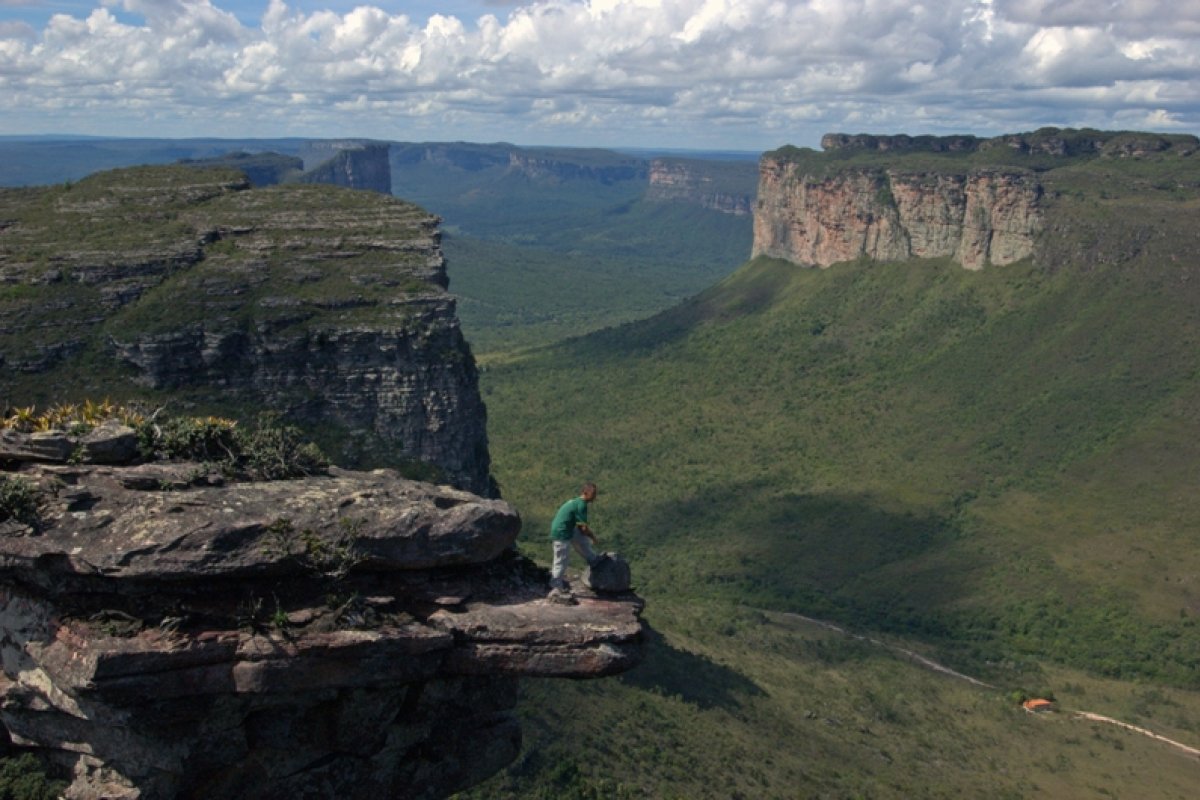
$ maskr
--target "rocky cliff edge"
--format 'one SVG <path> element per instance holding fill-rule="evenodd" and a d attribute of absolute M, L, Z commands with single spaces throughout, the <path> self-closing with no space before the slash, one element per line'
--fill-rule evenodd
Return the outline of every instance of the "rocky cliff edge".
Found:
<path fill-rule="evenodd" d="M 824 268 L 835 263 L 864 257 L 880 261 L 949 257 L 969 270 L 1010 263 L 1033 255 L 1035 238 L 1043 226 L 1042 189 L 1033 172 L 1014 168 L 982 168 L 955 175 L 887 169 L 860 168 L 825 176 L 808 175 L 796 164 L 767 156 L 760 163 L 760 182 L 755 216 L 753 256 L 764 255 Z"/>
<path fill-rule="evenodd" d="M 1114 169 L 1119 162 L 1157 162 L 1141 179 L 1154 172 L 1164 173 L 1153 186 L 1171 187 L 1175 182 L 1168 163 L 1185 169 L 1200 149 L 1200 139 L 1192 135 L 1045 128 L 1030 132 L 983 139 L 972 136 L 920 136 L 829 133 L 822 138 L 823 153 L 788 146 L 766 154 L 761 158 L 752 254 L 783 259 L 802 265 L 824 267 L 846 260 L 902 261 L 912 258 L 948 258 L 971 270 L 1040 256 L 1039 247 L 1058 198 L 1066 191 L 1078 195 L 1081 187 L 1057 182 L 1054 174 L 1064 167 L 1076 168 L 1093 161 L 1109 166 L 1096 172 L 1094 180 L 1109 185 L 1117 174 L 1138 175 L 1138 168 Z M 1098 191 L 1101 201 L 1110 196 Z"/>
<path fill-rule="evenodd" d="M 338 463 L 361 467 L 414 465 L 414 475 L 440 470 L 439 479 L 479 494 L 492 494 L 484 409 L 474 359 L 463 336 L 448 287 L 437 218 L 414 205 L 380 194 L 320 185 L 286 185 L 254 189 L 239 172 L 168 165 L 102 172 L 72 185 L 0 191 L 0 398 L 16 406 L 107 397 L 123 401 L 151 396 L 249 419 L 263 408 L 275 409 L 316 437 Z"/>
<path fill-rule="evenodd" d="M 437 798 L 482 780 L 516 757 L 521 736 L 512 712 L 520 676 L 592 678 L 624 671 L 641 657 L 641 603 L 634 595 L 584 596 L 576 607 L 546 603 L 546 574 L 512 550 L 521 520 L 509 503 L 404 479 L 392 471 L 354 472 L 331 468 L 327 474 L 283 481 L 232 482 L 198 463 L 86 464 L 20 461 L 20 442 L 7 442 L 3 478 L 20 481 L 40 498 L 37 520 L 0 520 L 0 717 L 14 745 L 36 749 L 72 773 L 67 798 Z"/>

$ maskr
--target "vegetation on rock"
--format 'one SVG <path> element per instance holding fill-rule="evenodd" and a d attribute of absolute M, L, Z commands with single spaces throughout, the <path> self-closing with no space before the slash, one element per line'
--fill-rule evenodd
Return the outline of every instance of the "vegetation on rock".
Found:
<path fill-rule="evenodd" d="M 21 477 L 0 475 L 0 523 L 11 519 L 27 526 L 36 527 L 39 523 L 39 497 L 37 489 Z"/>
<path fill-rule="evenodd" d="M 53 800 L 61 796 L 67 785 L 65 781 L 48 779 L 44 766 L 31 754 L 25 753 L 18 756 L 0 759 L 0 800 Z"/>
<path fill-rule="evenodd" d="M 98 403 L 86 398 L 81 404 L 59 403 L 41 412 L 32 406 L 8 410 L 0 420 L 0 428 L 23 433 L 61 432 L 75 440 L 107 423 L 115 422 L 132 429 L 137 436 L 139 453 L 145 460 L 170 460 L 202 462 L 230 475 L 257 480 L 278 480 L 320 473 L 327 469 L 329 461 L 317 445 L 308 440 L 299 427 L 284 422 L 278 413 L 261 412 L 252 426 L 243 426 L 230 418 L 177 416 L 164 413 L 162 408 L 150 411 L 139 405 L 118 404 L 106 399 Z M 29 515 L 32 492 L 15 476 L 2 485 L 3 508 L 13 510 L 8 516 L 23 519 Z"/>

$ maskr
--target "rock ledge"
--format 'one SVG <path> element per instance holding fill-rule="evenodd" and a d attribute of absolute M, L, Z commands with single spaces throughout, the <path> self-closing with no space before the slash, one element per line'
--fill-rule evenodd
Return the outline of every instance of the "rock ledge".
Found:
<path fill-rule="evenodd" d="M 406 480 L 391 471 L 355 472 L 333 469 L 330 475 L 285 481 L 226 483 L 197 464 L 81 465 L 23 463 L 17 474 L 39 490 L 41 525 L 0 522 L 0 717 L 15 745 L 37 749 L 73 773 L 67 798 L 145 798 L 441 797 L 484 779 L 516 756 L 521 736 L 512 713 L 520 676 L 589 678 L 613 674 L 633 667 L 641 655 L 641 601 L 632 595 L 584 596 L 576 607 L 549 605 L 545 572 L 512 551 L 521 520 L 509 503 Z"/>

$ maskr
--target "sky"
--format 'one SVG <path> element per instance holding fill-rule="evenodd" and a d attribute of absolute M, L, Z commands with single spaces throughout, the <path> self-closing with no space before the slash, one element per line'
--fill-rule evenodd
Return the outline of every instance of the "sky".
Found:
<path fill-rule="evenodd" d="M 1200 0 L 590 0 L 457 0 L 410 2 L 319 0 L 0 0 L 0 135 L 44 133 L 160 137 L 364 137 L 403 141 L 452 140 L 581 146 L 764 150 L 787 144 L 816 147 L 824 132 L 997 135 L 1048 126 L 1200 133 Z"/>

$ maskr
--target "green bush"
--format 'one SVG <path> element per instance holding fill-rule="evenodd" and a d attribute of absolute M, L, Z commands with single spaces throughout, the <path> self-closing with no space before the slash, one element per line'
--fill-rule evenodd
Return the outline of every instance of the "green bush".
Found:
<path fill-rule="evenodd" d="M 237 461 L 240 449 L 239 435 L 234 421 L 217 417 L 197 418 L 179 418 L 166 419 L 153 433 L 151 451 L 161 458 L 214 462 Z"/>
<path fill-rule="evenodd" d="M 305 440 L 299 428 L 283 424 L 277 414 L 261 414 L 254 430 L 240 437 L 241 458 L 244 469 L 254 477 L 269 480 L 304 476 L 323 471 L 328 467 L 328 460 L 316 445 Z"/>
<path fill-rule="evenodd" d="M 0 477 L 0 522 L 10 519 L 15 519 L 27 525 L 37 526 L 40 520 L 39 513 L 39 494 L 36 488 L 30 482 L 18 477 Z"/>
<path fill-rule="evenodd" d="M 259 416 L 255 427 L 251 431 L 240 427 L 236 421 L 219 417 L 170 418 L 159 423 L 147 423 L 139 429 L 140 444 L 144 458 L 152 458 L 187 460 L 214 463 L 227 473 L 261 480 L 274 480 L 305 476 L 324 471 L 328 466 L 328 460 L 316 445 L 304 439 L 299 427 L 284 424 L 276 413 L 264 413 Z"/>
<path fill-rule="evenodd" d="M 26 753 L 16 757 L 0 759 L 0 800 L 53 800 L 61 795 L 66 788 L 66 782 L 53 780 L 47 777 L 43 766 L 32 754 Z"/>

